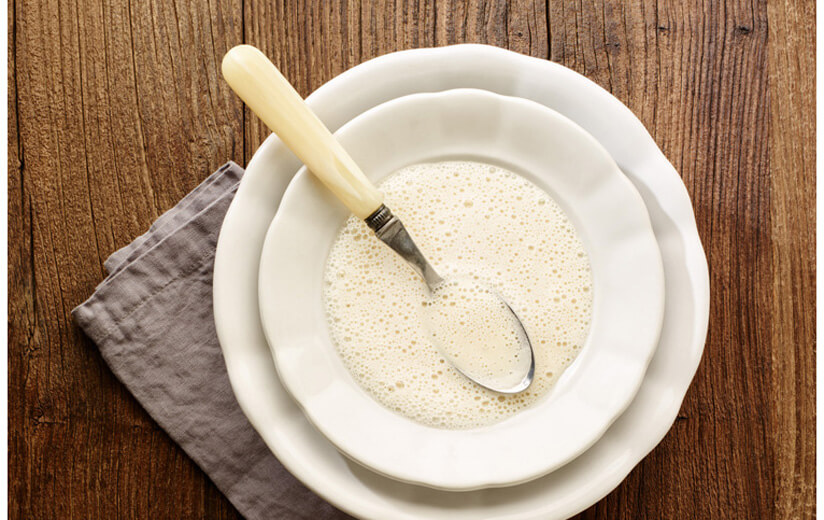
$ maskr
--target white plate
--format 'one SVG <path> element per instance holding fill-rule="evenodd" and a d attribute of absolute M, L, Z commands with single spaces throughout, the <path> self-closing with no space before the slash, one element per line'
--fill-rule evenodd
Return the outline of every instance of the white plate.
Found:
<path fill-rule="evenodd" d="M 262 322 L 281 380 L 312 422 L 341 451 L 371 469 L 402 481 L 455 491 L 505 486 L 530 481 L 567 463 L 597 440 L 633 399 L 656 346 L 664 311 L 664 279 L 660 253 L 643 200 L 606 151 L 587 132 L 556 112 L 533 101 L 472 89 L 457 89 L 439 93 L 419 94 L 393 99 L 358 116 L 335 133 L 339 141 L 374 183 L 407 165 L 451 159 L 467 159 L 504 166 L 523 175 L 554 197 L 571 219 L 588 252 L 594 283 L 592 320 L 588 340 L 574 362 L 548 396 L 515 416 L 490 426 L 468 430 L 451 430 L 429 427 L 402 416 L 379 403 L 359 386 L 340 359 L 329 333 L 322 296 L 325 262 L 330 249 L 349 212 L 304 167 L 289 185 L 267 235 L 261 259 L 258 291 Z"/>
<path fill-rule="evenodd" d="M 703 352 L 709 312 L 709 284 L 706 260 L 697 232 L 688 194 L 681 180 L 637 118 L 623 104 L 588 79 L 560 65 L 487 46 L 463 45 L 452 47 L 406 51 L 383 56 L 360 65 L 331 80 L 306 99 L 316 113 L 333 130 L 364 111 L 383 102 L 412 93 L 471 87 L 532 99 L 565 114 L 595 137 L 610 153 L 644 198 L 663 257 L 666 284 L 665 315 L 659 344 L 636 397 L 628 408 L 597 442 L 577 459 L 544 477 L 519 486 L 464 493 L 443 492 L 390 480 L 348 461 L 308 421 L 280 383 L 261 326 L 257 299 L 258 269 L 264 237 L 288 181 L 301 164 L 274 136 L 267 139 L 252 159 L 223 225 L 215 260 L 214 299 L 216 326 L 234 391 L 245 414 L 281 462 L 304 483 L 335 506 L 363 518 L 536 519 L 566 518 L 594 504 L 618 485 L 638 462 L 661 440 L 673 422 Z"/>

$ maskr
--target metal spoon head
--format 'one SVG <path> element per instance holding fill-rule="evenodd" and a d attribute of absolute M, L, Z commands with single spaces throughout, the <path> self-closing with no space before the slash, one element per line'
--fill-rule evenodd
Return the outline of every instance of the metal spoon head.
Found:
<path fill-rule="evenodd" d="M 450 278 L 433 287 L 430 296 L 424 304 L 424 318 L 431 333 L 433 342 L 449 362 L 460 372 L 478 385 L 500 393 L 515 394 L 528 388 L 534 377 L 535 362 L 532 346 L 524 326 L 509 304 L 491 287 L 468 278 Z"/>

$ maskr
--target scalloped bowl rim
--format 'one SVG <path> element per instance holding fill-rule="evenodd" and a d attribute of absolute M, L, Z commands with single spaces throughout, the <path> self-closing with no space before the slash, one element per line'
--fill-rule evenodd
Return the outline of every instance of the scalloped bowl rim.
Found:
<path fill-rule="evenodd" d="M 439 489 L 462 491 L 519 484 L 537 478 L 567 463 L 595 442 L 633 399 L 657 344 L 664 310 L 664 278 L 659 249 L 641 196 L 598 142 L 569 119 L 538 103 L 475 89 L 455 89 L 442 92 L 414 94 L 383 103 L 354 118 L 335 133 L 337 138 L 374 182 L 406 165 L 446 158 L 470 158 L 511 168 L 551 194 L 571 218 L 589 253 L 594 283 L 593 315 L 588 341 L 552 391 L 528 408 L 496 424 L 464 431 L 427 427 L 387 409 L 361 389 L 344 366 L 331 340 L 321 299 L 323 273 L 328 252 L 349 212 L 303 167 L 288 186 L 264 243 L 259 276 L 259 301 L 263 326 L 281 380 L 312 423 L 342 452 L 371 469 L 394 479 Z"/>

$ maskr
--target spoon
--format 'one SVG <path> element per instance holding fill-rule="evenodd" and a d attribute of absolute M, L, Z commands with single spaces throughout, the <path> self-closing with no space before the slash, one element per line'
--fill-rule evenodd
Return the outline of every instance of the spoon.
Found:
<path fill-rule="evenodd" d="M 461 373 L 476 384 L 500 393 L 511 394 L 521 392 L 532 383 L 535 365 L 533 349 L 523 324 L 506 301 L 493 289 L 469 277 L 442 278 L 428 262 L 402 223 L 383 202 L 383 194 L 375 187 L 292 86 L 262 52 L 253 46 L 239 45 L 229 50 L 222 62 L 223 76 L 234 91 L 250 108 L 295 154 L 320 181 L 356 216 L 364 221 L 378 238 L 403 258 L 428 286 L 429 296 L 424 303 L 424 313 L 433 341 L 447 360 Z"/>

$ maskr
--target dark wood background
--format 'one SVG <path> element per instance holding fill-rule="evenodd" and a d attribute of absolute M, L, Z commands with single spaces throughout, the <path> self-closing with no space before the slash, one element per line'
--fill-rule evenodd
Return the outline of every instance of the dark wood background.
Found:
<path fill-rule="evenodd" d="M 814 516 L 815 198 L 814 59 L 815 17 L 813 0 L 639 1 L 580 0 L 423 2 L 414 0 L 329 2 L 236 0 L 9 0 L 9 44 L 9 505 L 11 518 L 238 518 L 237 512 L 198 469 L 137 404 L 106 367 L 93 344 L 80 333 L 68 314 L 104 278 L 103 259 L 144 231 L 152 221 L 229 158 L 243 165 L 266 134 L 219 78 L 219 62 L 226 49 L 243 41 L 262 47 L 304 95 L 346 69 L 372 57 L 402 49 L 465 42 L 489 43 L 564 64 L 596 81 L 635 111 L 680 173 L 690 193 L 711 266 L 712 300 L 709 335 L 703 360 L 676 423 L 664 441 L 605 499 L 580 518 L 808 518 Z"/>

